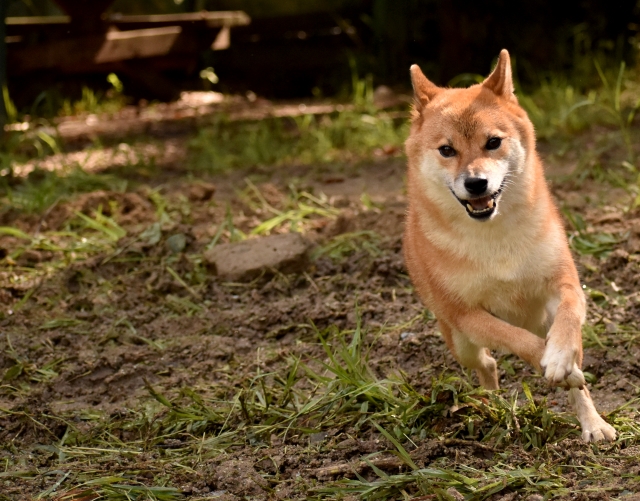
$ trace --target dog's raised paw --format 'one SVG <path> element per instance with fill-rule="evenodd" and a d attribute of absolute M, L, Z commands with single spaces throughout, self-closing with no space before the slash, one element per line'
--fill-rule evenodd
<path fill-rule="evenodd" d="M 555 349 L 551 349 L 548 345 L 540 364 L 546 378 L 551 385 L 565 385 L 572 388 L 582 388 L 586 383 L 584 375 L 579 367 L 575 362 L 575 356 L 570 353 Z"/>
<path fill-rule="evenodd" d="M 576 364 L 573 369 L 571 373 L 565 378 L 566 384 L 571 388 L 577 388 L 582 389 L 586 383 L 584 375 L 580 368 Z"/>

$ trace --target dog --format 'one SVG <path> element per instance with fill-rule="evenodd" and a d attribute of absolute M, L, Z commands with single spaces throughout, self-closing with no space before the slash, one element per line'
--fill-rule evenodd
<path fill-rule="evenodd" d="M 515 96 L 509 53 L 502 49 L 495 69 L 483 82 L 467 88 L 441 88 L 429 81 L 416 64 L 409 68 L 415 96 L 410 133 L 405 145 L 408 162 L 407 188 L 408 208 L 403 244 L 406 265 L 415 288 L 425 306 L 434 313 L 447 346 L 460 364 L 476 371 L 481 385 L 490 390 L 499 388 L 496 363 L 489 350 L 498 350 L 515 354 L 544 374 L 549 384 L 569 387 L 569 400 L 575 409 L 585 442 L 613 441 L 617 432 L 597 413 L 581 370 L 583 355 L 581 329 L 586 313 L 586 303 L 561 219 L 545 180 L 543 165 L 537 153 L 534 127 Z"/>

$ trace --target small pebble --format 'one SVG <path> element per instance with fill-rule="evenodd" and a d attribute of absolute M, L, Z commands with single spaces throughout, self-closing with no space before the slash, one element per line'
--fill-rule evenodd
<path fill-rule="evenodd" d="M 183 251 L 186 245 L 186 238 L 184 234 L 180 233 L 171 236 L 167 239 L 166 243 L 171 252 L 175 254 L 179 253 Z"/>

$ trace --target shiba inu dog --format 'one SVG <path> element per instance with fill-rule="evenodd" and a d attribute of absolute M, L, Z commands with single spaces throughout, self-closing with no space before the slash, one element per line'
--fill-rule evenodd
<path fill-rule="evenodd" d="M 404 241 L 405 260 L 412 280 L 422 301 L 437 317 L 440 330 L 451 352 L 461 364 L 476 371 L 481 384 L 489 390 L 499 387 L 495 360 L 488 350 L 502 350 L 516 354 L 544 374 L 549 383 L 569 387 L 569 400 L 575 408 L 585 442 L 613 440 L 617 433 L 596 411 L 581 371 L 582 357 L 581 327 L 585 319 L 585 299 L 560 216 L 550 194 L 536 149 L 534 127 L 515 97 L 509 54 L 503 49 L 495 69 L 483 82 L 464 89 L 438 87 L 428 80 L 415 64 L 410 69 L 415 99 L 410 135 L 406 142 L 409 204 Z"/>

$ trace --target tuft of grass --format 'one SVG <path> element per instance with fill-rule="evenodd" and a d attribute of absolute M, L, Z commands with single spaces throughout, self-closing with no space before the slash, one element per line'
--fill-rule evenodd
<path fill-rule="evenodd" d="M 14 209 L 29 214 L 42 212 L 56 203 L 67 199 L 77 194 L 103 190 L 122 192 L 126 190 L 127 185 L 126 181 L 111 175 L 89 173 L 78 167 L 63 173 L 59 173 L 44 171 L 35 171 L 26 179 L 12 185 L 5 183 L 4 188 L 0 183 L 0 197 L 4 193 L 4 206 L 2 210 Z"/>
<path fill-rule="evenodd" d="M 242 241 L 252 235 L 266 235 L 283 231 L 294 232 L 306 232 L 318 219 L 336 219 L 340 213 L 330 202 L 327 196 L 323 194 L 315 195 L 307 191 L 298 189 L 293 183 L 289 185 L 289 190 L 276 205 L 270 203 L 251 180 L 245 179 L 248 188 L 239 193 L 239 197 L 248 208 L 255 213 L 256 217 L 250 230 L 246 233 L 235 226 L 231 209 L 228 205 L 224 219 L 219 224 L 212 241 L 208 244 L 207 249 L 214 247 L 222 240 L 230 242 Z"/>
<path fill-rule="evenodd" d="M 608 79 L 597 60 L 593 62 L 603 85 L 604 97 L 593 103 L 610 117 L 619 130 L 627 152 L 627 162 L 635 162 L 636 156 L 631 135 L 631 125 L 638 109 L 640 106 L 640 96 L 637 96 L 634 103 L 630 103 L 626 108 L 623 99 L 623 83 L 625 79 L 625 70 L 626 66 L 624 60 L 620 65 L 615 84 L 611 85 Z"/>
<path fill-rule="evenodd" d="M 569 233 L 569 241 L 571 248 L 581 255 L 592 255 L 599 258 L 606 258 L 616 247 L 620 243 L 626 240 L 628 236 L 628 232 L 617 235 L 606 233 L 598 233 L 588 231 L 586 223 L 580 214 L 568 211 L 563 212 L 575 230 Z"/>
<path fill-rule="evenodd" d="M 129 98 L 125 97 L 123 83 L 115 73 L 111 73 L 105 78 L 110 87 L 106 90 L 95 90 L 86 86 L 82 87 L 80 96 L 75 99 L 70 97 L 63 97 L 60 92 L 54 89 L 45 90 L 40 93 L 28 109 L 28 116 L 48 119 L 52 119 L 56 117 L 95 114 L 116 113 L 129 103 Z"/>
<path fill-rule="evenodd" d="M 474 388 L 466 381 L 451 375 L 443 375 L 433 381 L 430 395 L 421 395 L 403 377 L 379 379 L 366 361 L 368 347 L 364 341 L 364 332 L 359 324 L 353 332 L 342 332 L 332 329 L 318 333 L 327 358 L 304 363 L 298 358 L 289 358 L 287 369 L 278 373 L 258 373 L 230 400 L 208 400 L 189 390 L 183 390 L 179 399 L 170 400 L 149 385 L 150 394 L 169 412 L 157 423 L 163 432 L 181 432 L 198 435 L 204 432 L 220 434 L 230 428 L 241 429 L 249 440 L 260 442 L 273 435 L 309 434 L 328 429 L 380 430 L 380 425 L 391 430 L 390 440 L 405 441 L 410 437 L 424 438 L 437 436 L 450 418 L 457 422 L 445 436 L 486 441 L 498 446 L 518 442 L 526 449 L 538 447 L 576 432 L 574 419 L 553 413 L 542 403 L 536 403 L 527 387 L 524 387 L 525 402 L 519 402 L 517 394 L 506 397 L 499 393 Z"/>
<path fill-rule="evenodd" d="M 571 491 L 563 486 L 561 476 L 547 468 L 515 468 L 500 464 L 488 470 L 481 470 L 467 466 L 462 466 L 455 469 L 449 469 L 433 467 L 416 469 L 408 473 L 396 474 L 387 474 L 378 468 L 372 468 L 379 478 L 368 480 L 361 476 L 355 480 L 349 479 L 337 482 L 333 486 L 316 488 L 311 491 L 318 496 L 311 499 L 326 499 L 338 495 L 357 495 L 361 498 L 369 500 L 386 499 L 424 499 L 433 499 L 447 501 L 458 498 L 453 496 L 452 491 L 470 500 L 485 500 L 504 490 L 534 493 L 546 492 L 552 495 L 565 494 Z"/>
<path fill-rule="evenodd" d="M 379 247 L 380 241 L 380 237 L 376 232 L 369 230 L 364 230 L 360 231 L 344 233 L 336 236 L 323 246 L 316 249 L 311 257 L 315 259 L 326 256 L 334 260 L 339 260 L 358 251 L 363 251 L 373 257 L 379 256 L 382 252 Z"/>
<path fill-rule="evenodd" d="M 640 105 L 639 89 L 636 83 L 636 70 L 627 68 L 624 61 L 616 65 L 608 63 L 603 65 L 596 56 L 584 59 L 571 72 L 543 74 L 530 92 L 518 88 L 518 100 L 528 113 L 535 127 L 538 138 L 550 139 L 559 133 L 567 135 L 581 132 L 596 124 L 605 125 L 612 125 L 618 128 L 626 146 L 630 147 L 629 129 Z"/>
<path fill-rule="evenodd" d="M 102 213 L 100 207 L 91 217 L 79 212 L 69 221 L 63 231 L 51 231 L 39 233 L 33 236 L 11 227 L 0 227 L 0 236 L 9 235 L 19 240 L 10 247 L 10 252 L 0 260 L 0 287 L 9 287 L 21 291 L 24 295 L 13 307 L 9 314 L 20 309 L 44 279 L 68 267 L 71 263 L 81 261 L 99 254 L 112 255 L 118 250 L 118 241 L 128 233 L 117 222 Z M 48 255 L 46 261 L 24 266 L 18 264 L 22 255 L 31 251 Z M 43 324 L 40 328 L 44 330 L 76 325 L 79 321 L 72 319 L 54 319 Z M 6 314 L 0 311 L 0 319 Z"/>
<path fill-rule="evenodd" d="M 56 131 L 45 122 L 42 126 L 33 130 L 21 131 L 12 130 L 3 132 L 3 140 L 0 146 L 0 194 L 3 190 L 3 185 L 7 186 L 7 179 L 12 178 L 14 165 L 17 161 L 24 161 L 30 158 L 42 158 L 48 155 L 61 152 L 60 146 Z"/>
<path fill-rule="evenodd" d="M 400 150 L 406 135 L 406 120 L 398 121 L 386 112 L 371 113 L 355 111 L 343 111 L 320 117 L 309 115 L 288 119 L 274 118 L 261 120 L 257 122 L 233 122 L 223 117 L 216 117 L 209 126 L 203 127 L 189 143 L 191 163 L 197 171 L 220 172 L 235 168 L 292 164 L 310 164 L 359 160 L 372 156 L 375 150 L 387 145 Z"/>
<path fill-rule="evenodd" d="M 325 218 L 334 219 L 339 215 L 339 211 L 332 206 L 325 195 L 316 196 L 306 191 L 298 191 L 292 184 L 290 187 L 291 193 L 284 205 L 284 210 L 277 209 L 267 203 L 263 197 L 259 196 L 266 212 L 271 213 L 272 217 L 263 221 L 250 232 L 255 235 L 268 234 L 272 232 L 283 225 L 287 225 L 290 232 L 296 232 L 304 230 L 304 223 L 313 218 Z"/>
<path fill-rule="evenodd" d="M 594 102 L 596 95 L 596 90 L 591 90 L 586 93 L 571 83 L 566 76 L 553 74 L 542 79 L 534 91 L 530 93 L 518 93 L 518 101 L 527 112 L 536 130 L 537 137 L 541 139 L 551 139 L 559 133 L 566 135 L 576 134 L 586 130 L 592 126 L 594 122 L 592 114 L 588 113 L 586 107 Z"/>

